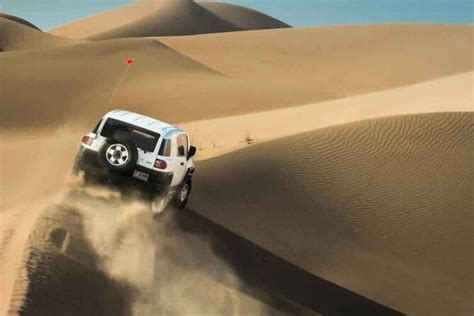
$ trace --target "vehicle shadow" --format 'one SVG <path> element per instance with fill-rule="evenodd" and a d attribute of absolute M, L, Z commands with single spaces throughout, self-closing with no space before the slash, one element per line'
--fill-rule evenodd
<path fill-rule="evenodd" d="M 239 290 L 282 311 L 286 314 L 301 314 L 350 315 L 401 315 L 403 314 L 316 276 L 304 270 L 225 228 L 211 221 L 189 208 L 181 211 L 172 210 L 172 220 L 177 228 L 182 231 L 191 234 L 205 236 L 209 241 L 209 245 L 215 255 L 232 267 L 242 284 Z"/>
<path fill-rule="evenodd" d="M 336 315 L 400 315 L 402 314 L 351 291 L 329 282 L 306 271 L 220 225 L 206 218 L 190 208 L 180 210 L 170 207 L 153 221 L 151 211 L 139 212 L 128 219 L 117 235 L 130 234 L 134 235 L 145 233 L 148 248 L 156 244 L 156 250 L 153 256 L 156 260 L 153 266 L 154 283 L 157 288 L 153 293 L 166 292 L 169 286 L 183 280 L 179 274 L 184 274 L 184 279 L 198 274 L 252 298 L 271 309 L 266 314 L 274 314 L 279 312 L 286 315 L 315 315 L 319 314 Z M 103 198 L 94 198 L 100 207 L 91 204 L 90 209 L 113 208 L 114 203 L 118 204 L 116 212 L 120 212 L 120 199 Z M 163 303 L 156 300 L 156 293 L 146 298 L 155 302 L 151 305 L 154 310 L 163 309 Z M 191 289 L 198 291 L 199 287 L 193 288 L 192 281 L 184 281 L 182 292 Z M 126 237 L 123 243 L 127 251 L 137 247 L 142 247 L 140 240 L 128 247 Z M 119 216 L 114 210 L 110 216 Z"/>

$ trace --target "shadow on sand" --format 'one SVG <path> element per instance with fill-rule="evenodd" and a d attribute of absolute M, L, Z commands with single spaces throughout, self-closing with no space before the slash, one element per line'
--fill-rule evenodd
<path fill-rule="evenodd" d="M 244 285 L 240 290 L 289 314 L 300 314 L 292 302 L 303 306 L 309 310 L 326 315 L 403 315 L 401 313 L 311 274 L 289 262 L 279 257 L 191 210 L 173 212 L 174 220 L 180 230 L 190 233 L 203 235 L 209 238 L 211 247 L 215 255 L 225 261 L 233 268 Z"/>

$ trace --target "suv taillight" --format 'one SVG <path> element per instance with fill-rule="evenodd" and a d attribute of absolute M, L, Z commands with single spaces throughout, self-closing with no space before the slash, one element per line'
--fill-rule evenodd
<path fill-rule="evenodd" d="M 156 168 L 161 169 L 165 169 L 167 168 L 167 164 L 166 161 L 158 159 L 156 159 L 154 166 Z"/>
<path fill-rule="evenodd" d="M 84 137 L 83 135 L 82 142 L 83 144 L 87 145 L 91 145 L 93 141 L 93 138 L 87 135 L 85 135 Z"/>

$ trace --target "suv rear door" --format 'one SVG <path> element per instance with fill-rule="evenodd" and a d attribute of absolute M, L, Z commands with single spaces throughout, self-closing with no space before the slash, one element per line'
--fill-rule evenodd
<path fill-rule="evenodd" d="M 138 154 L 137 165 L 151 169 L 153 168 L 157 151 L 157 143 L 160 137 L 160 134 L 155 133 L 137 126 L 111 118 L 108 118 L 101 130 L 101 136 L 105 138 L 116 138 L 120 134 L 126 134 L 129 139 L 137 146 Z"/>

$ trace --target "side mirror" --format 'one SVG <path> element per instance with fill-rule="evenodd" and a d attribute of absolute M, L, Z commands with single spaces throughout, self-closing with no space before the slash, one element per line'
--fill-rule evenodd
<path fill-rule="evenodd" d="M 194 155 L 195 157 L 196 151 L 196 147 L 192 146 L 191 145 L 188 152 L 188 156 L 187 158 L 189 159 L 193 157 Z"/>

